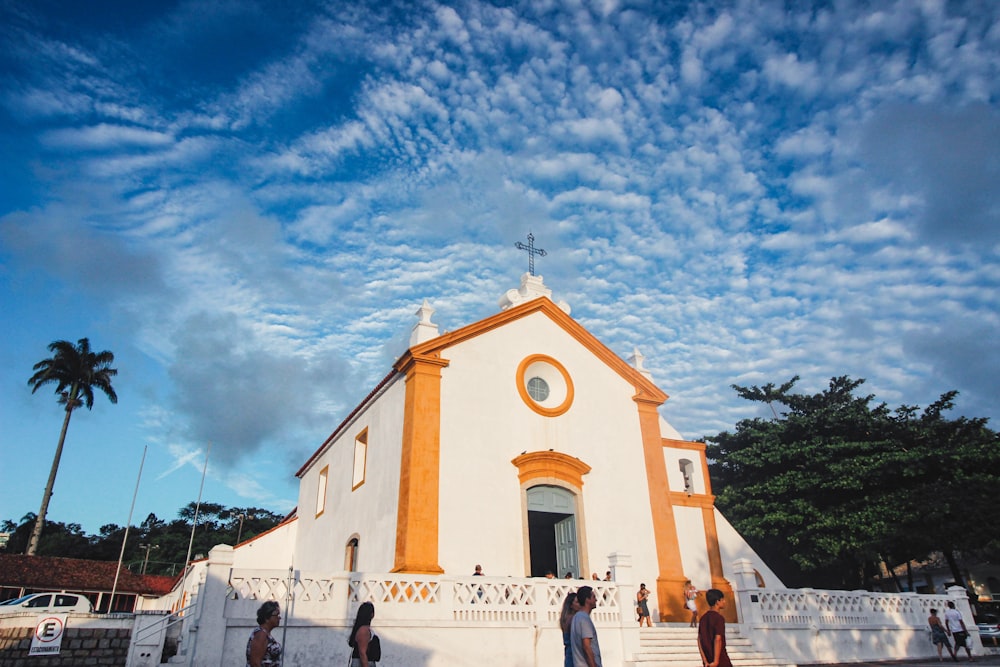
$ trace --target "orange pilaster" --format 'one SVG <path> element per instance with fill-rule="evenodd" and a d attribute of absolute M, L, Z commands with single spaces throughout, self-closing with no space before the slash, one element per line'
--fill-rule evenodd
<path fill-rule="evenodd" d="M 737 619 L 736 601 L 730 583 L 724 578 L 722 562 L 714 511 L 714 500 L 707 505 L 703 506 L 702 511 L 706 540 L 706 546 L 709 562 L 712 587 L 720 590 L 726 597 L 728 603 L 722 614 L 727 622 L 736 623 Z"/>
<path fill-rule="evenodd" d="M 440 457 L 440 399 L 441 369 L 449 364 L 438 353 L 425 356 L 411 356 L 400 370 L 406 374 L 401 465 L 395 555 L 393 572 L 443 574 L 438 562 Z"/>
<path fill-rule="evenodd" d="M 685 579 L 683 572 L 675 518 L 670 500 L 668 481 L 657 409 L 662 401 L 651 400 L 640 395 L 635 397 L 638 409 L 654 535 L 659 574 L 657 578 L 657 597 L 659 604 L 660 619 L 664 621 L 684 621 L 691 617 L 684 607 L 683 586 Z"/>

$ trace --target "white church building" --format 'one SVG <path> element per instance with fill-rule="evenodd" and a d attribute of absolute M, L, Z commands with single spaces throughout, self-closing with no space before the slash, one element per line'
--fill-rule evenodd
<path fill-rule="evenodd" d="M 421 306 L 409 347 L 374 391 L 344 420 L 297 473 L 300 481 L 295 566 L 311 570 L 341 567 L 353 571 L 434 574 L 470 574 L 479 563 L 488 575 L 520 578 L 570 574 L 575 579 L 604 578 L 610 553 L 630 554 L 634 573 L 654 591 L 661 619 L 686 620 L 682 592 L 685 579 L 731 592 L 726 563 L 749 557 L 766 582 L 781 584 L 714 508 L 704 444 L 686 441 L 657 412 L 668 396 L 656 386 L 637 352 L 628 364 L 569 316 L 567 307 L 554 304 L 540 277 L 524 274 L 520 288 L 503 296 L 499 313 L 449 333 L 439 334 L 428 305 Z"/>
<path fill-rule="evenodd" d="M 556 304 L 541 277 L 526 273 L 519 288 L 502 295 L 496 314 L 451 332 L 439 333 L 428 303 L 419 308 L 407 350 L 295 474 L 301 482 L 295 515 L 272 531 L 235 547 L 220 546 L 194 567 L 172 600 L 183 622 L 166 632 L 179 634 L 180 654 L 171 661 L 194 665 L 240 664 L 257 607 L 266 599 L 278 599 L 283 609 L 284 666 L 346 661 L 346 635 L 360 602 L 374 601 L 385 665 L 561 665 L 562 637 L 556 620 L 567 591 L 592 584 L 600 597 L 595 614 L 605 665 L 635 664 L 643 650 L 633 605 L 639 582 L 650 588 L 654 623 L 688 625 L 682 589 L 688 578 L 701 590 L 718 587 L 730 600 L 726 619 L 787 662 L 823 662 L 886 657 L 886 630 L 893 630 L 899 652 L 932 654 L 933 648 L 921 633 L 928 606 L 943 605 L 948 596 L 893 596 L 889 594 L 789 591 L 715 508 L 704 443 L 685 440 L 658 412 L 669 396 L 655 384 L 637 349 L 627 362 L 573 319 L 566 304 Z M 859 623 L 873 633 L 861 642 L 854 631 Z M 819 641 L 814 629 L 828 627 L 836 631 Z M 486 576 L 471 576 L 478 563 Z"/>

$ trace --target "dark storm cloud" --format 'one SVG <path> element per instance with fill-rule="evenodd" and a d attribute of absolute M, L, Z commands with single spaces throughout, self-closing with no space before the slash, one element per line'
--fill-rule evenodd
<path fill-rule="evenodd" d="M 979 319 L 944 320 L 936 325 L 908 334 L 904 339 L 905 349 L 915 360 L 931 364 L 935 376 L 931 385 L 940 393 L 953 389 L 961 392 L 957 401 L 959 413 L 971 416 L 985 416 L 998 414 L 998 379 L 1000 375 L 1000 349 L 996 344 L 996 325 L 985 318 Z M 994 421 L 991 425 L 995 430 L 999 425 Z"/>
<path fill-rule="evenodd" d="M 291 349 L 276 349 L 263 343 L 244 321 L 231 314 L 199 313 L 185 320 L 175 338 L 178 352 L 169 370 L 175 389 L 174 402 L 179 421 L 189 425 L 185 434 L 194 443 L 212 443 L 214 455 L 226 463 L 248 456 L 267 444 L 308 449 L 335 426 L 335 417 L 330 415 L 330 406 L 354 395 L 351 370 L 345 360 L 334 353 L 307 358 Z M 311 433 L 305 443 L 289 442 L 288 434 Z"/>
<path fill-rule="evenodd" d="M 165 291 L 161 263 L 156 255 L 129 243 L 127 237 L 119 234 L 106 233 L 81 223 L 80 219 L 61 207 L 51 207 L 40 213 L 15 213 L 0 219 L 0 255 L 8 255 L 29 270 L 41 270 L 90 293 L 108 297 L 148 291 Z"/>
<path fill-rule="evenodd" d="M 892 190 L 901 195 L 919 198 L 917 220 L 922 234 L 929 240 L 950 243 L 995 242 L 1000 236 L 1000 134 L 1000 112 L 984 105 L 974 105 L 956 109 L 935 105 L 890 105 L 879 111 L 868 125 L 862 152 L 879 177 L 889 183 Z"/>

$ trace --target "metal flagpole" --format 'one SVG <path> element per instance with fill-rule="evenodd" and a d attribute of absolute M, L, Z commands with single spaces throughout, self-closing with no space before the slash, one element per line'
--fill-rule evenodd
<path fill-rule="evenodd" d="M 144 446 L 144 450 L 141 461 L 135 488 L 126 526 L 119 558 L 108 608 L 108 613 L 113 612 L 114 599 L 121 569 L 128 536 L 142 473 L 145 458 L 148 450 L 148 446 Z"/>
<path fill-rule="evenodd" d="M 191 555 L 197 522 L 199 514 L 202 495 L 212 443 L 210 441 L 207 446 L 205 460 L 203 467 L 203 472 L 200 485 L 189 543 L 185 561 L 185 570 L 182 578 L 180 591 L 181 599 L 181 605 L 183 608 L 184 592 L 184 587 L 189 569 Z"/>
<path fill-rule="evenodd" d="M 211 441 L 207 446 L 201 481 L 200 485 L 189 543 L 184 565 L 184 572 L 182 576 L 180 588 L 180 595 L 177 613 L 186 616 L 184 601 L 186 580 L 190 567 L 189 567 L 196 526 L 200 509 L 200 505 L 207 469 L 211 447 Z M 183 643 L 183 636 L 178 639 L 178 650 L 181 651 L 181 647 Z M 193 664 L 193 655 L 192 653 L 191 660 L 188 664 Z M 194 645 L 194 649 L 198 646 L 196 641 Z M 185 620 L 185 628 L 188 622 Z"/>

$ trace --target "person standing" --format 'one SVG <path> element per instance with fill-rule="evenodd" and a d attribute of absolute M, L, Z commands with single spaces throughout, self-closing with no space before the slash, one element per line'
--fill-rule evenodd
<path fill-rule="evenodd" d="M 562 606 L 560 617 L 560 626 L 563 634 L 564 652 L 564 667 L 574 667 L 571 643 L 571 627 L 573 619 L 576 613 L 580 609 L 576 592 L 570 592 L 567 596 Z"/>
<path fill-rule="evenodd" d="M 948 609 L 945 611 L 944 620 L 947 630 L 952 636 L 954 640 L 954 651 L 956 658 L 960 648 L 965 648 L 970 662 L 973 660 L 971 650 L 967 644 L 968 632 L 961 614 L 955 607 L 954 602 L 949 600 L 947 604 Z"/>
<path fill-rule="evenodd" d="M 698 593 L 698 589 L 693 584 L 690 580 L 686 580 L 683 589 L 685 601 L 685 607 L 692 613 L 691 617 L 689 627 L 695 627 L 698 619 L 697 612 L 697 605 L 696 598 Z"/>
<path fill-rule="evenodd" d="M 602 667 L 600 650 L 595 626 L 590 616 L 592 611 L 597 605 L 597 598 L 593 589 L 589 586 L 581 586 L 577 592 L 577 598 L 580 608 L 574 616 L 571 626 L 571 642 L 574 667 Z"/>
<path fill-rule="evenodd" d="M 641 583 L 637 596 L 638 618 L 639 626 L 642 627 L 644 620 L 647 627 L 651 627 L 650 613 L 648 607 L 649 590 L 646 587 L 644 583 Z"/>
<path fill-rule="evenodd" d="M 371 622 L 375 614 L 373 602 L 364 602 L 359 607 L 355 621 L 348 639 L 348 644 L 352 647 L 351 662 L 351 667 L 367 667 L 380 659 L 380 643 L 371 628 Z M 377 645 L 379 649 L 374 650 Z"/>
<path fill-rule="evenodd" d="M 258 627 L 253 630 L 247 642 L 246 657 L 246 667 L 280 667 L 281 659 L 281 644 L 271 636 L 271 631 L 280 624 L 280 607 L 276 601 L 267 601 L 261 605 L 257 612 Z"/>
<path fill-rule="evenodd" d="M 942 653 L 944 647 L 947 647 L 949 653 L 952 659 L 957 661 L 957 657 L 948 638 L 947 633 L 941 620 L 937 615 L 937 609 L 931 608 L 928 623 L 931 629 L 932 635 L 932 641 L 937 647 L 939 661 L 943 660 Z"/>
<path fill-rule="evenodd" d="M 717 589 L 709 589 L 706 593 L 706 598 L 709 608 L 702 616 L 698 626 L 698 644 L 703 667 L 732 667 L 732 663 L 726 651 L 725 626 L 725 620 L 721 613 L 726 607 L 726 601 L 723 593 Z"/>

